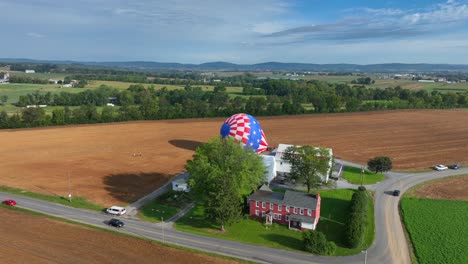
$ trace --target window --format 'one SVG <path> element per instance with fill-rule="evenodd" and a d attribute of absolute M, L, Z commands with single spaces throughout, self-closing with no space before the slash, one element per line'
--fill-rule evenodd
<path fill-rule="evenodd" d="M 289 215 L 285 215 L 287 216 L 285 218 L 288 223 L 289 221 Z"/>
<path fill-rule="evenodd" d="M 276 212 L 273 216 L 273 220 L 274 218 L 276 221 L 277 217 L 277 215 Z"/>
<path fill-rule="evenodd" d="M 265 211 L 262 211 L 262 217 L 265 217 L 266 213 Z"/>
<path fill-rule="evenodd" d="M 286 206 L 286 210 L 289 214 L 290 208 L 289 206 Z"/>
<path fill-rule="evenodd" d="M 266 207 L 266 203 L 264 202 L 262 202 L 262 208 L 265 208 Z"/>
<path fill-rule="evenodd" d="M 280 214 L 278 214 L 278 220 L 282 220 L 282 215 Z"/>
<path fill-rule="evenodd" d="M 255 215 L 258 216 L 259 216 L 259 210 L 255 210 Z"/>
<path fill-rule="evenodd" d="M 295 214 L 297 214 L 297 208 L 293 208 L 294 215 Z"/>
<path fill-rule="evenodd" d="M 256 201 L 256 207 L 259 207 L 259 201 Z"/>
<path fill-rule="evenodd" d="M 312 214 L 312 210 L 308 209 L 308 216 L 311 216 Z"/>
<path fill-rule="evenodd" d="M 300 215 L 304 215 L 304 209 L 302 207 L 300 210 Z"/>
<path fill-rule="evenodd" d="M 278 211 L 282 211 L 282 205 L 278 205 Z"/>
<path fill-rule="evenodd" d="M 274 204 L 272 203 L 270 203 L 270 210 L 273 210 L 274 206 Z"/>

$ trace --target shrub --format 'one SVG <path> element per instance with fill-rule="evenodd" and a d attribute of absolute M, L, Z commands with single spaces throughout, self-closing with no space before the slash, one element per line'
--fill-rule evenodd
<path fill-rule="evenodd" d="M 360 191 L 366 191 L 366 187 L 364 186 L 359 186 L 358 189 Z"/>
<path fill-rule="evenodd" d="M 322 232 L 314 231 L 315 230 L 311 230 L 303 232 L 303 237 L 304 247 L 306 251 L 316 254 L 325 255 L 331 255 L 335 253 L 336 249 L 336 244 L 333 242 L 328 242 L 325 236 Z"/>

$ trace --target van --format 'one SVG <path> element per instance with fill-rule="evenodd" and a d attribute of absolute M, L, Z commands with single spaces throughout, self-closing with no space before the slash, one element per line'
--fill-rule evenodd
<path fill-rule="evenodd" d="M 112 206 L 112 207 L 106 209 L 106 212 L 110 214 L 117 215 L 122 215 L 126 213 L 126 209 L 123 207 L 116 206 Z"/>

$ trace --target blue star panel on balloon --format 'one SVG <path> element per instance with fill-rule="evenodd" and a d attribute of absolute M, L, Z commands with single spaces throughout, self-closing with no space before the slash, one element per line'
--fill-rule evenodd
<path fill-rule="evenodd" d="M 268 145 L 265 135 L 259 123 L 253 116 L 244 113 L 240 113 L 232 116 L 227 119 L 222 125 L 220 133 L 223 138 L 228 136 L 233 138 L 237 141 L 241 143 L 243 147 L 249 148 L 253 150 L 259 154 L 267 149 Z"/>

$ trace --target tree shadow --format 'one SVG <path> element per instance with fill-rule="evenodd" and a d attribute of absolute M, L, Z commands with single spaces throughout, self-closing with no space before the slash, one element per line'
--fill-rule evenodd
<path fill-rule="evenodd" d="M 168 142 L 174 146 L 180 148 L 188 150 L 195 151 L 198 146 L 202 144 L 203 144 L 203 142 L 188 140 L 178 139 L 174 139 L 176 140 L 169 140 Z"/>
<path fill-rule="evenodd" d="M 278 234 L 261 234 L 260 236 L 267 240 L 278 244 L 279 245 L 296 250 L 303 250 L 303 244 L 302 240 L 299 239 L 291 236 L 282 235 Z M 301 232 L 299 231 L 295 231 L 291 230 L 291 232 Z"/>
<path fill-rule="evenodd" d="M 170 180 L 171 175 L 156 172 L 142 173 L 131 173 L 111 174 L 104 177 L 103 182 L 105 186 L 105 190 L 109 192 L 111 196 L 120 201 L 124 203 L 131 203 L 136 201 L 140 198 L 150 193 L 158 188 L 162 186 Z"/>

